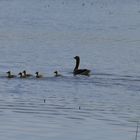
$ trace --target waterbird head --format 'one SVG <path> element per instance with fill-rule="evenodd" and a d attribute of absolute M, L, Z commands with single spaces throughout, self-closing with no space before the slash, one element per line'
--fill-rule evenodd
<path fill-rule="evenodd" d="M 20 72 L 19 71 L 18 75 L 22 76 L 22 73 Z"/>
<path fill-rule="evenodd" d="M 37 75 L 40 73 L 38 72 L 34 73 Z"/>
<path fill-rule="evenodd" d="M 75 56 L 74 59 L 77 59 L 75 60 L 79 59 L 79 56 Z"/>
<path fill-rule="evenodd" d="M 10 74 L 12 72 L 10 71 L 6 72 L 6 73 Z"/>
<path fill-rule="evenodd" d="M 23 73 L 26 74 L 26 70 L 24 70 Z"/>
<path fill-rule="evenodd" d="M 58 71 L 54 71 L 54 72 L 57 76 L 58 72 Z"/>

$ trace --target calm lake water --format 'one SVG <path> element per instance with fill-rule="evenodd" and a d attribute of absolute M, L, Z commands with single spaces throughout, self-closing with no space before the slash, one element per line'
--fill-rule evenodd
<path fill-rule="evenodd" d="M 0 0 L 0 140 L 43 140 L 41 139 L 55 140 L 135 140 L 135 135 L 137 122 L 140 118 L 140 39 L 140 0 L 134 0 L 68 0 Z M 20 79 L 19 77 L 12 79 L 6 79 L 6 73 L 8 70 L 17 75 L 20 71 L 27 70 L 27 72 L 33 74 L 38 71 L 45 76 L 41 80 L 34 77 L 26 79 Z M 90 77 L 82 76 L 73 76 L 72 72 L 75 65 L 75 61 L 72 57 L 79 55 L 81 59 L 80 67 L 90 69 L 92 73 Z M 54 77 L 54 70 L 58 70 L 64 77 Z M 140 139 L 140 133 L 137 138 Z"/>

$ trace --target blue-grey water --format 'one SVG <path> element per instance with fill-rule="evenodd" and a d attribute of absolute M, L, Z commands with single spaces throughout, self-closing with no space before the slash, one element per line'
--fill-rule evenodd
<path fill-rule="evenodd" d="M 138 0 L 55 0 L 0 0 L 0 140 L 43 140 L 41 139 L 55 140 L 135 140 L 135 135 L 137 122 L 140 118 L 140 1 Z M 33 74 L 38 71 L 45 76 L 41 80 L 34 77 L 26 79 L 15 78 L 11 79 L 6 78 L 6 73 L 9 69 L 16 76 L 20 71 L 27 70 L 27 72 Z M 91 69 L 91 77 L 81 76 L 73 76 L 72 72 L 76 61 L 72 58 L 76 55 L 79 55 L 81 59 L 80 67 Z M 58 70 L 64 77 L 54 77 L 54 70 Z M 140 135 L 138 132 L 138 139 L 140 139 Z"/>

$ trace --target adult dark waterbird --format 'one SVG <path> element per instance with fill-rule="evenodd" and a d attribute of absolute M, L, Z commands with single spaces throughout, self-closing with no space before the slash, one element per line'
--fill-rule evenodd
<path fill-rule="evenodd" d="M 79 69 L 80 61 L 80 57 L 79 56 L 75 56 L 74 59 L 76 60 L 76 64 L 74 69 L 73 72 L 74 75 L 84 75 L 89 76 L 90 74 L 90 70 L 88 69 Z"/>

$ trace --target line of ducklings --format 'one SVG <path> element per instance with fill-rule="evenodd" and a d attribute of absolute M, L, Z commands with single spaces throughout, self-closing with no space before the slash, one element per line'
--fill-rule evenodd
<path fill-rule="evenodd" d="M 9 72 L 8 70 L 7 75 L 8 73 L 7 78 L 15 78 L 19 76 L 19 78 L 27 78 L 35 76 L 34 75 L 27 73 L 25 69 L 23 72 L 19 72 L 18 75 L 13 75 L 10 70 Z M 43 78 L 43 75 L 38 72 L 36 72 L 35 75 L 36 78 Z M 59 71 L 54 71 L 55 76 L 54 74 L 55 77 L 58 77 L 63 76 L 57 72 Z"/>
<path fill-rule="evenodd" d="M 74 75 L 84 75 L 89 76 L 91 71 L 92 70 L 86 69 L 79 69 L 80 61 L 80 57 L 79 56 L 75 56 L 74 58 L 76 61 L 76 62 L 73 72 Z M 21 72 L 18 74 L 20 78 L 27 78 L 32 76 L 34 75 L 26 73 L 25 69 L 23 72 Z M 11 78 L 18 77 L 16 75 L 12 75 L 10 70 L 9 72 L 8 70 L 7 74 L 9 75 L 6 77 Z M 40 72 L 36 72 L 35 75 L 36 73 L 36 78 L 41 78 L 44 76 L 38 73 Z M 58 71 L 53 72 L 55 73 L 55 77 L 62 76 L 62 75 L 58 73 Z"/>

